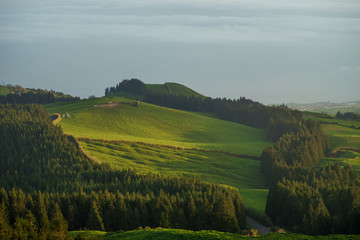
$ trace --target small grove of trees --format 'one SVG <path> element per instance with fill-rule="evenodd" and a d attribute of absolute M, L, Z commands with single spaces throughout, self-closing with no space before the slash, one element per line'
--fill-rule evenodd
<path fill-rule="evenodd" d="M 0 187 L 0 235 L 1 239 L 14 234 L 23 232 L 24 236 L 33 234 L 35 239 L 42 239 L 38 236 L 56 236 L 60 239 L 67 236 L 67 230 L 87 229 L 112 231 L 133 229 L 141 226 L 183 228 L 195 230 L 206 229 L 234 232 L 239 232 L 246 227 L 246 223 L 243 203 L 238 192 L 219 185 L 205 183 L 198 179 L 184 178 L 168 178 L 153 174 L 142 175 L 130 170 L 115 170 L 104 164 L 97 164 L 86 157 L 80 149 L 76 139 L 64 135 L 60 127 L 52 124 L 49 119 L 46 109 L 40 105 L 20 105 L 0 104 Z M 8 230 L 2 231 L 2 225 Z"/>
<path fill-rule="evenodd" d="M 105 89 L 105 96 L 119 92 L 123 91 L 125 92 L 129 92 L 140 96 L 144 96 L 146 92 L 146 87 L 144 83 L 141 80 L 132 78 L 134 79 L 126 80 L 126 79 L 116 85 L 116 86 L 108 88 Z"/>
<path fill-rule="evenodd" d="M 358 114 L 356 114 L 352 112 L 347 112 L 343 114 L 342 113 L 338 111 L 336 115 L 336 118 L 340 119 L 349 120 L 360 120 L 360 115 Z"/>

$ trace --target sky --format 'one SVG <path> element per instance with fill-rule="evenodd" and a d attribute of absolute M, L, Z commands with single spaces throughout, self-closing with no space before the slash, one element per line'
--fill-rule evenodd
<path fill-rule="evenodd" d="M 0 84 L 17 84 L 29 88 L 52 89 L 83 98 L 93 95 L 102 97 L 106 87 L 115 85 L 124 79 L 137 78 L 146 83 L 176 82 L 185 85 L 206 96 L 234 98 L 245 97 L 266 104 L 277 104 L 294 102 L 305 103 L 324 101 L 339 102 L 360 100 L 360 0 L 50 0 L 0 0 Z"/>

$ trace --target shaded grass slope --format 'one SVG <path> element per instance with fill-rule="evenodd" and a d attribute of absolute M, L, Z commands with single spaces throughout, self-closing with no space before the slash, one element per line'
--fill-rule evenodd
<path fill-rule="evenodd" d="M 204 96 L 189 88 L 183 85 L 176 83 L 170 83 L 168 82 L 164 84 L 146 84 L 146 93 L 150 93 L 151 94 L 156 93 L 167 94 L 180 95 L 190 97 L 198 97 L 203 98 Z"/>

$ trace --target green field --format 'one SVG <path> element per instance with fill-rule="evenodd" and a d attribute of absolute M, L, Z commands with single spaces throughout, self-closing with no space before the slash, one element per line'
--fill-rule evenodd
<path fill-rule="evenodd" d="M 337 148 L 342 147 L 354 147 L 360 149 L 360 129 L 356 129 L 337 125 L 329 124 L 322 124 L 322 128 L 325 134 L 329 136 L 330 140 L 331 149 L 334 150 Z"/>
<path fill-rule="evenodd" d="M 204 97 L 204 96 L 185 86 L 177 83 L 167 83 L 163 84 L 146 84 L 146 92 L 149 93 L 156 93 L 167 94 L 180 95 L 190 97 L 192 96 L 197 97 Z"/>
<path fill-rule="evenodd" d="M 11 89 L 7 87 L 1 86 L 0 87 L 0 95 L 6 96 L 7 95 L 11 92 Z"/>
<path fill-rule="evenodd" d="M 80 142 L 85 151 L 105 163 L 109 164 L 115 168 L 124 169 L 130 168 L 135 169 L 141 173 L 146 173 L 151 172 L 169 176 L 199 177 L 208 182 L 224 184 L 241 189 L 258 188 L 263 188 L 265 185 L 265 177 L 259 172 L 260 164 L 259 160 L 240 158 L 221 153 L 174 149 L 162 147 L 156 147 L 139 144 L 114 143 L 98 142 L 93 140 L 85 141 Z"/>
<path fill-rule="evenodd" d="M 166 94 L 170 94 L 169 90 L 168 89 L 165 85 L 166 84 L 146 84 L 146 92 L 149 93 L 157 93 Z"/>
<path fill-rule="evenodd" d="M 340 119 L 330 116 L 322 114 L 314 113 L 308 113 L 304 114 L 304 119 L 312 119 L 316 121 L 319 121 L 323 123 L 327 123 L 331 124 L 344 126 L 351 127 L 360 128 L 360 121 L 346 120 Z"/>
<path fill-rule="evenodd" d="M 176 240 L 195 240 L 199 239 L 208 240 L 220 240 L 225 239 L 229 240 L 244 239 L 269 240 L 276 240 L 280 239 L 289 240 L 325 240 L 360 239 L 360 235 L 337 235 L 315 236 L 311 236 L 299 234 L 285 234 L 273 233 L 262 236 L 251 237 L 238 234 L 221 232 L 209 230 L 195 231 L 186 230 L 178 229 L 140 229 L 142 230 L 137 230 L 122 232 L 108 233 L 100 232 L 96 231 L 96 232 L 91 231 L 86 234 L 92 235 L 96 234 L 100 236 L 104 240 L 116 240 L 120 239 L 125 240 L 129 239 L 134 240 L 169 240 L 167 239 Z M 74 239 L 78 234 L 83 232 L 75 231 L 77 232 L 70 232 Z"/>
<path fill-rule="evenodd" d="M 47 105 L 49 113 L 58 113 L 62 114 L 68 112 L 71 117 L 63 119 L 60 123 L 65 133 L 70 133 L 77 137 L 83 137 L 97 139 L 120 140 L 132 141 L 192 148 L 228 151 L 229 152 L 260 156 L 264 147 L 270 143 L 266 141 L 266 130 L 254 128 L 193 113 L 166 108 L 142 102 L 140 108 L 135 107 L 128 104 L 131 100 L 118 97 L 106 97 L 97 99 L 83 100 L 78 102 L 66 104 L 51 104 Z M 119 106 L 108 108 L 93 107 L 98 105 L 109 102 L 120 102 Z"/>
<path fill-rule="evenodd" d="M 260 213 L 265 213 L 265 209 L 267 198 L 267 197 L 269 190 L 267 189 L 240 189 L 239 191 L 246 207 L 250 207 Z"/>
<path fill-rule="evenodd" d="M 173 149 L 162 147 L 147 146 L 142 144 L 112 143 L 100 142 L 92 140 L 81 141 L 80 143 L 86 152 L 105 163 L 109 164 L 115 168 L 124 169 L 128 168 L 135 169 L 141 173 L 154 172 L 166 176 L 193 177 L 198 177 L 207 182 L 225 184 L 240 189 L 240 192 L 246 206 L 249 206 L 260 212 L 264 212 L 268 189 L 263 189 L 266 184 L 266 178 L 259 172 L 260 164 L 259 160 L 241 158 L 232 156 L 222 153 L 187 150 Z"/>

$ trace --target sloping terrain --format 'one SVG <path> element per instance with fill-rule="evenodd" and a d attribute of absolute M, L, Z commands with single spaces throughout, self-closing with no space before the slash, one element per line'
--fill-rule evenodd
<path fill-rule="evenodd" d="M 166 83 L 164 84 L 146 84 L 146 92 L 149 93 L 158 93 L 167 94 L 180 95 L 190 97 L 192 96 L 197 97 L 204 97 L 204 96 L 189 88 L 183 85 L 176 83 Z"/>
<path fill-rule="evenodd" d="M 69 118 L 63 118 L 60 124 L 65 132 L 79 138 L 84 149 L 92 156 L 117 168 L 126 168 L 136 169 L 140 172 L 152 172 L 167 176 L 196 176 L 208 182 L 214 182 L 228 185 L 241 190 L 245 204 L 263 213 L 265 207 L 267 190 L 263 188 L 267 185 L 264 176 L 259 172 L 260 161 L 255 159 L 241 158 L 223 153 L 228 152 L 253 156 L 255 158 L 260 156 L 264 147 L 270 144 L 266 139 L 266 130 L 248 127 L 243 125 L 221 120 L 200 114 L 171 109 L 141 102 L 139 107 L 130 105 L 136 101 L 114 96 L 85 100 L 68 104 L 51 104 L 47 106 L 49 113 L 69 113 Z M 96 139 L 105 139 L 102 142 Z M 114 139 L 118 142 L 110 142 Z M 178 146 L 178 150 L 172 149 Z M 193 148 L 198 150 L 189 150 Z"/>
<path fill-rule="evenodd" d="M 356 172 L 360 175 L 360 153 L 357 151 L 360 151 L 360 129 L 358 129 L 360 126 L 360 122 L 358 121 L 345 120 L 339 119 L 322 114 L 310 113 L 305 115 L 305 118 L 310 118 L 316 121 L 322 122 L 322 129 L 327 136 L 329 136 L 331 149 L 334 153 L 330 156 L 320 159 L 319 166 L 325 166 L 331 163 L 338 163 L 343 166 L 347 165 L 351 165 Z"/>
<path fill-rule="evenodd" d="M 65 133 L 73 134 L 73 136 L 96 139 L 121 140 L 141 142 L 182 147 L 215 150 L 259 156 L 265 146 L 271 144 L 266 139 L 266 130 L 254 128 L 193 113 L 161 107 L 141 102 L 140 107 L 132 106 L 132 100 L 118 97 L 104 97 L 104 98 L 85 100 L 74 103 L 66 104 L 52 104 L 47 106 L 49 112 L 62 114 L 69 113 L 71 117 L 62 119 L 60 123 Z M 113 107 L 98 107 L 102 104 L 107 104 L 110 102 L 119 102 Z"/>
<path fill-rule="evenodd" d="M 7 87 L 1 86 L 0 87 L 0 95 L 6 96 L 7 95 L 11 92 L 11 89 Z"/>

